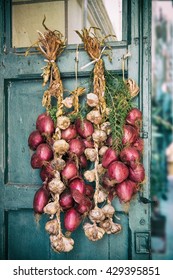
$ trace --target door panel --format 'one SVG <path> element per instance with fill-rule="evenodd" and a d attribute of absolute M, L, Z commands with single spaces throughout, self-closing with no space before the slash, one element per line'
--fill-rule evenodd
<path fill-rule="evenodd" d="M 130 31 L 128 35 L 128 41 L 124 41 L 112 43 L 112 64 L 104 57 L 106 68 L 114 73 L 122 74 L 121 58 L 128 50 L 132 54 L 125 66 L 125 75 L 134 79 L 140 85 L 141 93 L 134 101 L 143 112 L 143 133 L 145 146 L 144 159 L 147 180 L 143 187 L 143 191 L 137 195 L 130 205 L 128 215 L 126 209 L 118 200 L 114 201 L 116 212 L 123 229 L 120 234 L 110 236 L 106 235 L 103 239 L 97 242 L 91 242 L 85 236 L 81 226 L 72 236 L 75 241 L 74 250 L 68 253 L 57 254 L 50 248 L 49 235 L 45 232 L 44 227 L 48 217 L 44 214 L 37 225 L 32 208 L 34 194 L 41 184 L 41 180 L 39 176 L 39 170 L 33 170 L 30 165 L 31 152 L 27 143 L 30 132 L 34 130 L 37 116 L 45 110 L 41 104 L 43 92 L 41 74 L 41 68 L 45 66 L 44 58 L 34 51 L 32 55 L 25 57 L 22 50 L 7 49 L 7 53 L 3 53 L 5 40 L 1 39 L 0 70 L 0 99 L 1 103 L 0 118 L 0 156 L 0 259 L 7 259 L 148 259 L 150 255 L 150 206 L 140 203 L 140 196 L 149 197 L 150 147 L 150 106 L 149 85 L 150 74 L 149 70 L 150 56 L 149 50 L 150 38 L 149 30 L 150 26 L 150 6 L 149 1 L 124 1 L 124 6 L 128 3 L 129 7 L 125 9 L 128 13 L 128 27 L 123 30 Z M 58 60 L 58 64 L 63 81 L 64 89 L 70 91 L 76 87 L 74 59 L 76 54 L 76 46 L 68 46 Z M 91 61 L 80 45 L 79 48 L 79 62 L 78 85 L 90 90 L 88 81 L 93 65 L 81 71 L 80 67 Z M 0 0 L 2 18 L 4 18 L 3 10 L 5 1 Z M 0 30 L 4 31 L 2 23 Z M 7 26 L 4 19 L 4 26 Z M 127 18 L 127 14 L 122 15 Z"/>

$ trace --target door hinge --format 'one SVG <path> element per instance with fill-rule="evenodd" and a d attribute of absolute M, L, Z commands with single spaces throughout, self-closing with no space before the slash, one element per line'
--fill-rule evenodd
<path fill-rule="evenodd" d="M 151 250 L 151 236 L 150 232 L 136 232 L 135 235 L 135 245 L 136 253 L 139 254 L 149 254 Z"/>

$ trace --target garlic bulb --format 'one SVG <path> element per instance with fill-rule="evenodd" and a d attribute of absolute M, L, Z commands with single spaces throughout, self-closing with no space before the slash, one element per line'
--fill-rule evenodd
<path fill-rule="evenodd" d="M 64 155 L 69 149 L 69 144 L 64 140 L 63 139 L 55 141 L 53 145 L 53 149 L 56 153 L 60 155 Z"/>
<path fill-rule="evenodd" d="M 88 170 L 84 172 L 84 175 L 85 179 L 89 182 L 94 182 L 95 180 L 95 169 L 91 170 Z"/>
<path fill-rule="evenodd" d="M 107 135 L 110 135 L 111 131 L 111 127 L 110 122 L 105 122 L 103 123 L 102 123 L 100 127 L 101 129 L 101 130 L 105 131 Z"/>
<path fill-rule="evenodd" d="M 52 193 L 56 194 L 55 193 L 61 194 L 64 190 L 66 188 L 63 182 L 58 178 L 55 178 L 51 180 L 48 184 L 49 189 Z"/>
<path fill-rule="evenodd" d="M 71 97 L 67 97 L 62 101 L 62 105 L 63 103 L 65 107 L 68 108 L 72 108 L 73 104 L 74 96 L 69 96 Z"/>
<path fill-rule="evenodd" d="M 66 162 L 61 158 L 54 158 L 51 163 L 54 168 L 54 170 L 57 170 L 57 172 L 63 170 L 66 164 Z M 55 176 L 56 178 L 56 175 Z"/>
<path fill-rule="evenodd" d="M 115 234 L 121 231 L 122 227 L 121 229 L 121 225 L 113 222 L 112 219 L 107 219 L 103 221 L 99 224 L 100 227 L 104 229 L 107 234 Z"/>
<path fill-rule="evenodd" d="M 107 150 L 109 148 L 106 146 L 102 146 L 99 151 L 99 155 L 102 157 Z"/>
<path fill-rule="evenodd" d="M 88 95 L 87 93 L 87 104 L 91 107 L 96 107 L 98 105 L 99 101 L 99 100 L 97 95 L 93 93 L 89 93 Z"/>
<path fill-rule="evenodd" d="M 100 240 L 103 236 L 105 232 L 104 229 L 99 227 L 95 224 L 85 223 L 83 227 L 86 237 L 87 236 L 89 240 L 94 241 Z"/>
<path fill-rule="evenodd" d="M 99 111 L 97 110 L 93 110 L 89 112 L 86 117 L 87 119 L 88 120 L 93 123 L 97 125 L 101 123 L 102 121 L 102 117 Z"/>
<path fill-rule="evenodd" d="M 101 190 L 99 190 L 97 198 L 97 202 L 100 203 L 104 202 L 107 198 L 107 193 L 105 191 Z"/>
<path fill-rule="evenodd" d="M 112 217 L 115 212 L 115 211 L 114 207 L 110 204 L 106 204 L 102 209 L 103 212 L 106 217 L 111 218 L 112 218 Z"/>
<path fill-rule="evenodd" d="M 97 156 L 97 151 L 93 148 L 86 148 L 84 152 L 85 155 L 87 159 L 91 161 L 92 162 L 94 162 L 96 160 Z"/>
<path fill-rule="evenodd" d="M 58 235 L 59 224 L 57 219 L 53 219 L 53 220 L 47 222 L 45 226 L 46 231 L 50 234 L 56 235 L 57 233 Z"/>
<path fill-rule="evenodd" d="M 55 132 L 53 136 L 53 139 L 56 140 L 60 140 L 61 138 L 61 131 L 59 127 L 56 127 Z"/>
<path fill-rule="evenodd" d="M 57 211 L 59 207 L 59 204 L 55 201 L 53 202 L 51 202 L 46 205 L 43 210 L 44 212 L 45 213 L 49 215 L 54 215 Z"/>
<path fill-rule="evenodd" d="M 105 218 L 105 216 L 102 210 L 103 209 L 101 209 L 97 207 L 96 207 L 90 211 L 89 214 L 89 219 L 93 222 L 99 223 L 100 222 L 104 220 Z"/>
<path fill-rule="evenodd" d="M 57 125 L 60 129 L 64 130 L 69 127 L 70 123 L 70 119 L 68 117 L 64 116 L 61 116 L 57 118 Z"/>
<path fill-rule="evenodd" d="M 50 235 L 51 246 L 54 251 L 59 252 L 68 252 L 72 250 L 73 249 L 74 241 L 72 238 L 68 238 L 61 234 L 57 235 Z"/>
<path fill-rule="evenodd" d="M 100 142 L 104 142 L 107 138 L 107 136 L 106 132 L 102 131 L 104 130 L 95 129 L 94 133 L 92 135 L 93 140 L 98 143 Z"/>

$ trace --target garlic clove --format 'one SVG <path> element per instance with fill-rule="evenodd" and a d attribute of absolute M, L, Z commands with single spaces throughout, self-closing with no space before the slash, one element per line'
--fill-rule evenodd
<path fill-rule="evenodd" d="M 50 234 L 56 235 L 57 233 L 58 235 L 59 225 L 58 220 L 57 219 L 53 219 L 53 220 L 47 222 L 45 226 L 46 231 Z"/>
<path fill-rule="evenodd" d="M 110 135 L 111 131 L 111 127 L 110 122 L 105 122 L 101 124 L 100 129 L 106 132 L 107 135 Z"/>
<path fill-rule="evenodd" d="M 54 158 L 51 162 L 51 163 L 54 168 L 55 171 L 56 169 L 55 176 L 56 177 L 57 177 L 56 174 L 56 172 L 61 171 L 63 170 L 66 164 L 66 162 L 61 158 Z"/>
<path fill-rule="evenodd" d="M 103 190 L 99 190 L 97 200 L 98 203 L 100 203 L 104 202 L 107 198 L 107 193 L 104 191 Z"/>
<path fill-rule="evenodd" d="M 104 235 L 105 233 L 104 229 L 99 227 L 95 224 L 85 223 L 87 224 L 84 224 L 83 228 L 86 236 L 87 236 L 89 240 L 93 241 L 97 241 L 101 239 Z"/>
<path fill-rule="evenodd" d="M 64 249 L 63 251 L 66 252 L 68 252 L 72 250 L 73 249 L 74 241 L 72 238 L 68 238 L 64 236 L 61 238 L 63 239 Z"/>
<path fill-rule="evenodd" d="M 102 146 L 99 151 L 99 155 L 102 157 L 104 155 L 108 148 L 107 146 Z"/>

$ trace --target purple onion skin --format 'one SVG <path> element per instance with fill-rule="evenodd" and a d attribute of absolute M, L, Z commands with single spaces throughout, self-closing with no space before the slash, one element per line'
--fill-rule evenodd
<path fill-rule="evenodd" d="M 79 139 L 72 139 L 71 141 L 70 139 L 69 146 L 69 151 L 77 155 L 77 156 L 81 156 L 83 154 L 85 147 L 83 141 Z"/>
<path fill-rule="evenodd" d="M 70 191 L 65 190 L 63 193 L 61 193 L 59 201 L 60 205 L 64 211 L 65 210 L 66 210 L 73 207 L 74 205 L 74 201 L 72 196 L 70 192 Z"/>
<path fill-rule="evenodd" d="M 136 163 L 139 163 L 140 159 L 140 155 L 138 151 L 133 147 L 126 147 L 121 151 L 120 156 L 121 161 L 130 166 L 133 166 L 135 162 Z"/>
<path fill-rule="evenodd" d="M 139 134 L 136 128 L 130 125 L 125 125 L 124 128 L 124 132 L 122 140 L 123 145 L 128 145 L 132 144 L 136 141 L 139 136 Z"/>
<path fill-rule="evenodd" d="M 102 160 L 102 164 L 104 168 L 108 168 L 109 164 L 114 161 L 117 161 L 118 160 L 118 156 L 116 152 L 112 148 L 108 148 L 104 154 Z"/>
<path fill-rule="evenodd" d="M 40 144 L 37 148 L 36 153 L 38 157 L 40 160 L 41 161 L 48 161 L 52 159 L 53 157 L 53 153 L 49 145 L 44 143 L 42 144 Z"/>
<path fill-rule="evenodd" d="M 33 169 L 38 169 L 42 167 L 43 166 L 43 162 L 39 159 L 36 153 L 32 155 L 31 158 L 31 162 L 30 160 L 31 166 Z"/>
<path fill-rule="evenodd" d="M 113 179 L 116 180 L 116 183 L 120 183 L 125 180 L 128 176 L 129 174 L 129 170 L 127 166 L 123 163 L 119 161 L 115 161 L 111 163 L 108 168 L 108 175 L 111 180 Z"/>
<path fill-rule="evenodd" d="M 144 166 L 140 163 L 136 165 L 134 166 L 136 167 L 132 168 L 130 166 L 129 171 L 129 179 L 130 179 L 135 182 L 140 183 L 142 183 L 144 181 L 145 177 L 145 171 Z"/>
<path fill-rule="evenodd" d="M 70 125 L 67 129 L 63 130 L 62 130 L 61 134 L 61 138 L 67 141 L 71 140 L 72 139 L 76 138 L 77 134 L 77 132 L 75 126 L 76 125 Z"/>
<path fill-rule="evenodd" d="M 54 123 L 50 116 L 45 113 L 44 113 L 40 115 L 39 115 L 36 121 L 36 127 L 39 131 L 40 133 L 44 135 L 51 136 L 54 132 L 55 128 L 54 127 Z"/>
<path fill-rule="evenodd" d="M 28 144 L 31 150 L 36 150 L 36 149 L 40 144 L 45 142 L 44 139 L 44 137 L 42 136 L 38 130 L 36 130 L 32 132 L 31 133 L 29 136 L 28 140 Z"/>
<path fill-rule="evenodd" d="M 52 172 L 54 172 L 53 168 L 52 168 L 50 163 L 46 164 L 48 165 L 43 165 L 40 172 L 40 178 L 41 178 L 43 182 L 47 179 L 48 181 L 52 179 L 54 177 L 54 173 Z"/>
<path fill-rule="evenodd" d="M 77 119 L 76 124 L 75 122 L 77 132 L 81 137 L 86 138 L 92 135 L 94 131 L 94 128 L 91 122 L 87 120 L 82 121 L 79 119 Z"/>
<path fill-rule="evenodd" d="M 49 200 L 49 193 L 47 189 L 43 186 L 35 193 L 35 194 L 33 202 L 33 208 L 35 213 L 43 214 L 41 213 L 43 213 L 43 209 L 47 204 Z"/>
<path fill-rule="evenodd" d="M 137 108 L 133 108 L 128 114 L 126 118 L 126 123 L 137 127 L 140 128 L 140 127 L 142 123 L 142 112 L 138 109 Z"/>
<path fill-rule="evenodd" d="M 64 221 L 64 225 L 66 229 L 67 230 L 71 232 L 75 231 L 80 224 L 81 222 L 81 215 L 73 208 L 72 208 L 68 210 L 67 211 L 65 214 Z"/>
<path fill-rule="evenodd" d="M 136 187 L 136 183 L 132 181 L 127 179 L 128 180 L 125 180 L 119 184 L 117 184 L 115 190 L 117 195 L 120 200 L 121 201 L 125 202 L 125 203 L 130 201 L 131 200 L 134 193 Z"/>
<path fill-rule="evenodd" d="M 76 176 L 78 172 L 76 165 L 74 162 L 67 162 L 66 166 L 64 168 L 61 172 L 62 177 L 67 180 L 69 180 Z"/>

